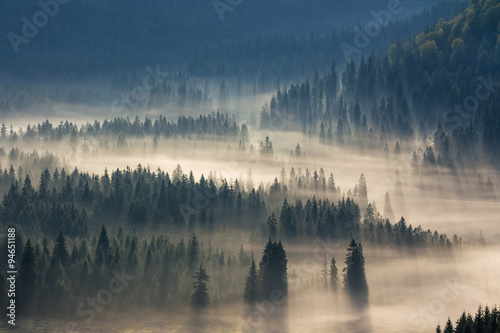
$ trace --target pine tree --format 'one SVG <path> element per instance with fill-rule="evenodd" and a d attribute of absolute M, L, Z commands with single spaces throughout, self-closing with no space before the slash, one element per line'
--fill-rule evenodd
<path fill-rule="evenodd" d="M 326 290 L 328 287 L 328 274 L 329 272 L 327 263 L 326 254 L 324 256 L 324 260 L 322 265 L 321 276 L 321 277 L 324 282 L 324 286 Z"/>
<path fill-rule="evenodd" d="M 246 280 L 244 294 L 244 299 L 248 304 L 252 304 L 259 299 L 259 285 L 258 274 L 254 260 L 253 259 L 249 270 L 249 275 Z"/>
<path fill-rule="evenodd" d="M 390 199 L 390 196 L 388 190 L 385 195 L 384 206 L 384 217 L 390 220 L 392 220 L 394 219 L 394 215 Z"/>
<path fill-rule="evenodd" d="M 344 289 L 355 306 L 366 306 L 368 302 L 369 291 L 365 273 L 365 258 L 364 260 L 362 245 L 357 243 L 353 239 L 349 246 L 345 262 L 346 266 L 343 270 L 344 274 Z"/>
<path fill-rule="evenodd" d="M 58 236 L 56 240 L 55 241 L 52 255 L 55 259 L 59 260 L 63 267 L 67 264 L 69 255 L 67 250 L 65 237 L 64 236 L 62 232 L 60 231 Z"/>
<path fill-rule="evenodd" d="M 105 226 L 103 225 L 101 229 L 101 230 L 98 242 L 97 244 L 96 253 L 100 250 L 98 249 L 102 249 L 104 255 L 106 255 L 109 247 L 109 240 Z"/>
<path fill-rule="evenodd" d="M 444 329 L 443 333 L 452 333 L 454 332 L 452 323 L 450 319 L 449 317 L 446 323 L 446 325 Z"/>
<path fill-rule="evenodd" d="M 190 242 L 188 252 L 188 267 L 192 273 L 192 270 L 193 272 L 198 263 L 199 257 L 199 250 L 198 241 L 195 235 L 194 233 Z"/>
<path fill-rule="evenodd" d="M 359 179 L 358 184 L 358 203 L 360 207 L 361 210 L 367 209 L 366 208 L 368 204 L 368 193 L 367 188 L 366 179 L 363 173 L 362 173 Z"/>
<path fill-rule="evenodd" d="M 199 310 L 206 308 L 209 304 L 209 297 L 208 293 L 207 282 L 209 281 L 209 277 L 205 268 L 204 269 L 200 263 L 200 265 L 196 273 L 193 277 L 195 279 L 194 286 L 194 291 L 191 297 L 191 305 L 194 309 Z"/>
<path fill-rule="evenodd" d="M 336 261 L 334 257 L 332 257 L 330 264 L 330 285 L 333 291 L 336 292 L 338 288 L 338 270 L 336 266 Z"/>

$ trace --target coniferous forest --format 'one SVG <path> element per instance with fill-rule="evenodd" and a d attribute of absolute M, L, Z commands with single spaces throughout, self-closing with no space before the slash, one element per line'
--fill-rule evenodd
<path fill-rule="evenodd" d="M 0 303 L 4 311 L 0 327 L 1 332 L 298 332 L 375 333 L 388 332 L 500 333 L 500 0 L 427 0 L 276 2 L 233 0 L 168 2 L 25 0 L 0 4 L 0 132 Z"/>

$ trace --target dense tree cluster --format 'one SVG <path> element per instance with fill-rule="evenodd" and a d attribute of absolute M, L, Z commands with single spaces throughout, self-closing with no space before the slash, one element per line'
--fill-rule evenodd
<path fill-rule="evenodd" d="M 204 2 L 194 1 L 167 3 L 157 0 L 139 8 L 134 1 L 113 1 L 107 4 L 81 1 L 59 6 L 55 16 L 42 31 L 32 24 L 33 15 L 43 9 L 35 2 L 6 4 L 0 18 L 3 31 L 15 33 L 19 37 L 8 37 L 0 45 L 2 74 L 15 74 L 19 77 L 46 77 L 78 79 L 96 74 L 101 75 L 123 70 L 161 63 L 184 66 L 187 60 L 206 45 L 215 45 L 222 40 L 230 41 L 270 33 L 288 35 L 292 34 L 303 35 L 312 30 L 321 35 L 341 26 L 349 26 L 360 18 L 364 21 L 372 18 L 364 7 L 385 9 L 388 5 L 385 0 L 363 1 L 359 4 L 341 2 L 323 1 L 310 5 L 297 0 L 268 2 L 260 0 L 245 4 L 221 1 L 217 2 Z M 435 1 L 423 0 L 418 5 L 408 1 L 404 5 L 406 15 L 431 5 Z M 36 31 L 26 38 L 22 32 L 24 15 Z M 291 22 L 289 16 L 300 16 L 302 20 Z M 425 19 L 421 26 L 433 22 Z M 214 59 L 212 63 L 217 64 L 219 59 Z M 144 27 L 144 22 L 150 23 Z"/>
<path fill-rule="evenodd" d="M 326 34 L 315 34 L 311 32 L 309 35 L 291 36 L 281 34 L 267 35 L 208 45 L 199 50 L 190 60 L 187 69 L 190 74 L 205 77 L 222 76 L 236 78 L 243 83 L 247 82 L 247 94 L 251 93 L 253 81 L 257 92 L 261 93 L 278 89 L 281 83 L 293 81 L 313 74 L 316 69 L 322 72 L 330 66 L 330 59 L 335 58 L 344 63 L 343 43 L 349 44 L 352 48 L 356 48 L 354 40 L 360 27 L 355 30 L 350 23 L 347 29 L 336 29 Z M 395 16 L 382 28 L 377 36 L 370 41 L 369 47 L 358 49 L 354 57 L 359 57 L 363 54 L 367 55 L 370 51 L 387 48 L 397 39 L 405 39 L 414 37 L 429 25 L 436 23 L 440 18 L 451 19 L 460 12 L 462 1 L 442 1 L 434 5 L 431 9 L 427 8 L 420 12 L 407 17 Z M 355 22 L 365 23 L 375 18 L 370 16 L 363 20 Z M 344 14 L 353 13 L 352 9 L 343 12 Z M 409 10 L 409 4 L 402 5 Z M 370 6 L 377 8 L 373 1 Z"/>
<path fill-rule="evenodd" d="M 138 169 L 115 170 L 109 175 L 107 171 L 101 177 L 80 172 L 76 169 L 68 175 L 65 170 L 50 172 L 46 170 L 40 175 L 40 184 L 36 190 L 28 175 L 21 184 L 17 181 L 13 182 L 0 207 L 0 216 L 3 225 L 14 223 L 27 232 L 38 236 L 42 233 L 53 234 L 59 230 L 72 237 L 85 236 L 90 230 L 101 224 L 126 225 L 140 230 L 163 227 L 200 228 L 212 231 L 225 225 L 249 228 L 257 227 L 267 214 L 264 189 L 244 188 L 236 179 L 232 185 L 224 179 L 219 179 L 211 175 L 208 180 L 202 175 L 199 181 L 195 181 L 192 173 L 185 175 L 179 165 L 170 175 L 160 170 L 154 171 L 142 168 L 139 164 Z"/>
<path fill-rule="evenodd" d="M 367 203 L 366 180 L 362 174 L 353 191 L 347 191 L 351 197 L 340 196 L 331 182 L 326 197 L 330 194 L 339 199 L 337 204 L 326 198 L 322 199 L 311 198 L 294 187 L 294 181 L 303 186 L 319 186 L 317 174 L 292 178 L 290 183 L 295 195 L 290 195 L 285 186 L 276 181 L 267 188 L 262 185 L 255 190 L 247 180 L 247 187 L 237 179 L 230 183 L 225 179 L 217 177 L 211 173 L 208 178 L 201 176 L 199 181 L 195 180 L 193 174 L 185 175 L 179 165 L 171 174 L 159 170 L 152 171 L 139 165 L 137 169 L 114 170 L 110 176 L 107 171 L 101 176 L 80 172 L 76 169 L 70 173 L 57 169 L 51 174 L 47 169 L 41 173 L 38 189 L 29 176 L 22 179 L 11 181 L 9 190 L 4 196 L 0 206 L 0 217 L 3 225 L 15 224 L 30 235 L 41 237 L 45 234 L 53 234 L 60 230 L 70 237 L 84 237 L 95 230 L 101 224 L 116 226 L 122 225 L 139 230 L 156 230 L 160 228 L 187 230 L 203 230 L 211 232 L 227 227 L 242 228 L 248 230 L 260 230 L 260 237 L 275 239 L 279 237 L 286 239 L 307 239 L 318 236 L 327 236 L 337 239 L 347 239 L 354 236 L 371 243 L 399 246 L 439 246 L 460 245 L 461 241 L 455 235 L 452 242 L 444 235 L 408 225 L 403 217 L 397 224 L 391 224 L 388 219 L 381 216 L 372 203 Z M 390 215 L 390 202 L 386 201 L 384 214 Z M 363 221 L 359 203 L 366 205 Z"/>
<path fill-rule="evenodd" d="M 314 198 L 303 204 L 301 200 L 297 200 L 293 205 L 285 199 L 277 214 L 273 213 L 261 227 L 261 233 L 274 239 L 280 236 L 284 239 L 293 240 L 314 237 L 330 237 L 330 239 L 338 239 L 347 240 L 354 237 L 368 243 L 397 247 L 439 247 L 448 248 L 461 245 L 462 241 L 455 234 L 451 241 L 446 234 L 440 234 L 436 231 L 424 230 L 421 226 L 415 227 L 408 225 L 403 217 L 394 224 L 379 214 L 375 214 L 370 203 L 362 223 L 359 206 L 349 198 L 340 200 L 335 204 L 327 199 L 321 200 Z"/>
<path fill-rule="evenodd" d="M 259 270 L 257 270 L 253 259 L 249 270 L 249 274 L 246 280 L 244 294 L 244 298 L 247 303 L 254 306 L 256 301 L 268 300 L 272 299 L 274 303 L 278 303 L 282 304 L 286 299 L 288 294 L 287 265 L 287 259 L 286 252 L 282 243 L 269 239 L 265 247 L 259 266 Z"/>
<path fill-rule="evenodd" d="M 174 137 L 178 136 L 187 137 L 192 135 L 207 139 L 214 138 L 238 138 L 245 141 L 248 137 L 248 129 L 245 124 L 238 125 L 233 117 L 213 111 L 210 115 L 201 115 L 195 118 L 183 116 L 179 116 L 176 122 L 170 121 L 160 115 L 158 119 L 153 120 L 147 117 L 142 122 L 137 115 L 133 121 L 128 118 L 117 117 L 111 120 L 106 119 L 102 123 L 96 119 L 93 124 L 88 122 L 79 126 L 74 123 L 67 121 L 54 125 L 47 120 L 41 124 L 27 126 L 25 130 L 21 128 L 16 132 L 11 126 L 9 131 L 3 123 L 0 129 L 0 139 L 12 142 L 26 142 L 42 140 L 47 141 L 55 141 L 68 138 L 74 142 L 79 138 L 95 137 L 100 138 L 113 135 L 119 136 L 119 143 L 123 144 L 127 137 L 142 137 L 146 136 L 167 137 Z"/>
<path fill-rule="evenodd" d="M 498 1 L 474 1 L 454 19 L 448 22 L 441 20 L 432 30 L 418 35 L 413 42 L 393 44 L 385 55 L 377 56 L 373 53 L 356 61 L 352 58 L 341 75 L 337 73 L 335 61 L 326 75 L 321 78 L 316 74 L 311 81 L 291 85 L 288 89 L 278 91 L 262 112 L 261 127 L 267 127 L 266 119 L 287 118 L 287 128 L 295 129 L 301 125 L 304 132 L 317 136 L 324 142 L 365 146 L 394 137 L 406 140 L 414 138 L 418 131 L 419 138 L 425 138 L 435 127 L 440 134 L 434 147 L 448 163 L 450 159 L 479 159 L 487 163 L 497 163 L 499 155 L 500 121 L 497 110 L 500 93 L 497 86 L 500 76 L 500 43 L 498 28 Z"/>
<path fill-rule="evenodd" d="M 468 332 L 473 333 L 496 333 L 500 332 L 500 312 L 496 306 L 491 310 L 488 306 L 482 307 L 480 305 L 475 315 L 467 314 L 464 311 L 458 320 L 457 319 L 455 326 L 449 318 L 448 320 L 443 328 L 439 324 L 436 328 L 436 333 L 464 333 Z"/>
<path fill-rule="evenodd" d="M 164 234 L 157 234 L 147 238 L 138 236 L 135 232 L 125 233 L 120 227 L 117 234 L 110 235 L 104 226 L 100 232 L 94 237 L 71 241 L 60 232 L 52 244 L 45 238 L 37 243 L 28 239 L 24 241 L 20 233 L 17 240 L 18 255 L 20 259 L 16 303 L 22 316 L 38 315 L 57 318 L 85 313 L 81 320 L 88 319 L 90 314 L 84 311 L 94 307 L 86 302 L 104 288 L 109 288 L 117 300 L 104 306 L 117 310 L 124 311 L 142 308 L 163 309 L 172 309 L 191 304 L 197 308 L 205 307 L 211 297 L 215 305 L 219 304 L 232 294 L 242 294 L 244 277 L 235 274 L 242 265 L 247 265 L 250 257 L 242 250 L 239 256 L 200 243 L 194 234 L 190 236 L 188 241 L 173 241 Z M 4 284 L 1 284 L 0 303 L 4 307 L 7 293 Z M 1 255 L 3 262 L 7 262 L 6 241 L 3 237 Z M 197 278 L 194 287 L 192 287 L 190 278 L 193 274 Z M 208 275 L 211 275 L 211 289 L 207 288 Z M 110 287 L 110 281 L 119 279 Z M 1 276 L 3 282 L 6 276 Z"/>
<path fill-rule="evenodd" d="M 57 86 L 44 88 L 26 83 L 6 83 L 0 84 L 0 114 L 8 115 L 17 112 L 41 112 L 50 113 L 55 110 L 54 106 L 58 104 L 84 105 L 105 108 L 110 111 L 132 114 L 141 110 L 177 108 L 187 108 L 212 109 L 213 100 L 210 94 L 210 83 L 206 81 L 202 90 L 195 81 L 182 72 L 172 75 L 161 72 L 160 66 L 154 69 L 147 67 L 150 71 L 133 71 L 132 74 L 123 72 L 115 74 L 109 79 L 109 87 L 105 89 L 92 87 L 88 87 L 70 84 L 66 87 Z M 153 70 L 160 71 L 144 85 L 144 78 L 150 78 Z"/>

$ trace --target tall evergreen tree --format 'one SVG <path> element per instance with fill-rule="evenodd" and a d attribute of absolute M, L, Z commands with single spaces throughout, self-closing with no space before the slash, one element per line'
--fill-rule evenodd
<path fill-rule="evenodd" d="M 64 266 L 67 264 L 69 256 L 66 244 L 66 240 L 64 235 L 63 235 L 62 231 L 60 231 L 58 236 L 55 241 L 52 256 L 56 259 Z"/>
<path fill-rule="evenodd" d="M 336 261 L 334 257 L 333 256 L 330 262 L 330 285 L 333 291 L 336 292 L 338 288 L 338 270 L 336 266 Z"/>
<path fill-rule="evenodd" d="M 446 323 L 446 325 L 443 332 L 446 333 L 452 333 L 454 332 L 452 323 L 450 319 L 449 317 Z"/>
<path fill-rule="evenodd" d="M 323 279 L 325 289 L 329 288 L 328 287 L 328 277 L 329 269 L 327 264 L 326 253 L 324 256 L 324 260 L 322 266 L 321 275 L 322 281 Z"/>
<path fill-rule="evenodd" d="M 194 309 L 199 310 L 206 308 L 209 304 L 209 297 L 208 293 L 207 282 L 209 281 L 209 277 L 205 268 L 200 264 L 200 265 L 196 273 L 193 277 L 195 279 L 194 286 L 194 291 L 191 297 L 191 305 Z"/>
<path fill-rule="evenodd" d="M 348 247 L 348 251 L 345 262 L 346 266 L 343 270 L 344 274 L 344 289 L 352 302 L 354 306 L 366 306 L 368 303 L 369 290 L 365 273 L 365 258 L 364 260 L 362 245 L 357 243 L 353 239 Z"/>
<path fill-rule="evenodd" d="M 193 234 L 189 244 L 188 255 L 188 268 L 193 272 L 198 263 L 199 257 L 199 248 L 198 241 L 195 235 L 196 234 Z"/>
<path fill-rule="evenodd" d="M 258 274 L 254 260 L 253 259 L 249 270 L 249 274 L 246 280 L 244 294 L 244 299 L 248 304 L 252 304 L 259 299 L 259 290 L 260 288 L 259 283 Z"/>
<path fill-rule="evenodd" d="M 361 211 L 363 211 L 368 205 L 368 193 L 367 188 L 366 179 L 363 173 L 362 173 L 359 179 L 358 184 L 358 203 L 360 207 Z"/>
<path fill-rule="evenodd" d="M 388 220 L 392 220 L 394 219 L 394 215 L 390 198 L 389 192 L 387 191 L 385 195 L 384 204 L 384 217 L 390 219 Z"/>
<path fill-rule="evenodd" d="M 105 226 L 103 225 L 101 229 L 101 230 L 98 242 L 97 244 L 96 253 L 101 249 L 102 249 L 104 255 L 106 255 L 109 247 L 109 240 Z"/>

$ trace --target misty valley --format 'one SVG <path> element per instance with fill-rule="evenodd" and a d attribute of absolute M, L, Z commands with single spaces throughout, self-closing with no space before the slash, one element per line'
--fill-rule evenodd
<path fill-rule="evenodd" d="M 500 0 L 459 0 L 319 1 L 309 4 L 294 0 L 265 3 L 261 1 L 165 2 L 27 0 L 3 5 L 0 27 L 7 37 L 0 44 L 0 303 L 5 309 L 0 332 L 391 332 L 500 333 Z M 26 39 L 23 23 L 35 26 L 37 33 Z"/>

